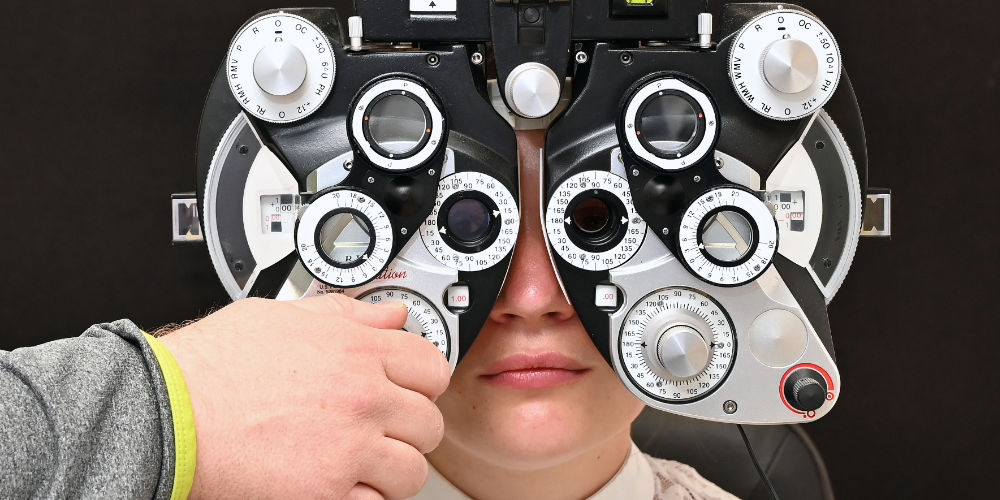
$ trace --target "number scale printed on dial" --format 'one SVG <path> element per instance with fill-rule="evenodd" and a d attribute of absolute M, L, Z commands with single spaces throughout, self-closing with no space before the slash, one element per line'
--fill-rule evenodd
<path fill-rule="evenodd" d="M 402 302 L 408 308 L 408 316 L 402 330 L 424 337 L 435 345 L 446 358 L 450 359 L 450 344 L 447 328 L 442 318 L 430 301 L 418 294 L 409 290 L 392 288 L 394 289 L 377 289 L 362 296 L 357 299 L 375 304 L 386 302 Z"/>
<path fill-rule="evenodd" d="M 705 397 L 722 383 L 731 369 L 736 351 L 736 338 L 731 320 L 723 309 L 712 299 L 698 291 L 686 288 L 668 288 L 653 293 L 640 300 L 624 319 L 618 348 L 621 364 L 633 384 L 650 397 L 668 403 L 690 402 Z"/>

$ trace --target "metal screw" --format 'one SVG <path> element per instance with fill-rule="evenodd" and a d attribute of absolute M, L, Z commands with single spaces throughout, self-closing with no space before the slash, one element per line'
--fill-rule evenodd
<path fill-rule="evenodd" d="M 537 8 L 530 7 L 524 10 L 522 16 L 525 22 L 530 24 L 534 24 L 538 22 L 541 18 L 541 14 Z"/>
<path fill-rule="evenodd" d="M 629 52 L 623 52 L 620 56 L 620 61 L 621 63 L 626 65 L 631 64 L 633 60 L 633 55 Z"/>
<path fill-rule="evenodd" d="M 829 269 L 833 267 L 833 261 L 829 258 L 824 258 L 823 263 L 825 268 Z"/>
<path fill-rule="evenodd" d="M 438 65 L 439 61 L 439 59 L 438 55 L 434 54 L 429 54 L 426 59 L 427 64 L 433 66 L 434 66 Z"/>
<path fill-rule="evenodd" d="M 692 179 L 697 183 L 700 183 L 702 179 L 701 176 L 697 175 Z"/>
<path fill-rule="evenodd" d="M 623 157 L 621 152 L 619 151 L 618 155 L 617 156 L 617 160 L 619 163 L 623 163 Z"/>
<path fill-rule="evenodd" d="M 240 145 L 238 148 L 238 150 L 241 155 L 245 155 L 248 154 L 249 150 L 249 148 L 248 147 L 244 145 Z"/>
<path fill-rule="evenodd" d="M 368 183 L 374 183 L 375 181 L 374 177 L 368 177 Z"/>
<path fill-rule="evenodd" d="M 443 162 L 448 162 L 450 157 L 448 151 L 446 150 L 444 154 Z"/>
<path fill-rule="evenodd" d="M 633 169 L 632 171 L 632 175 L 634 176 L 638 176 L 639 174 L 639 170 L 637 169 Z"/>
<path fill-rule="evenodd" d="M 351 171 L 351 170 L 353 166 L 353 161 L 351 160 L 345 160 L 343 164 L 343 168 L 347 171 Z"/>
<path fill-rule="evenodd" d="M 716 167 L 721 170 L 725 165 L 725 161 L 720 157 L 716 157 L 715 162 Z"/>
<path fill-rule="evenodd" d="M 579 64 L 584 64 L 588 62 L 589 58 L 589 57 L 585 52 L 581 51 L 580 51 L 576 53 L 575 57 L 575 61 Z"/>
<path fill-rule="evenodd" d="M 738 407 L 737 403 L 732 400 L 727 400 L 723 405 L 723 409 L 725 413 L 729 414 L 733 414 L 737 411 Z"/>
<path fill-rule="evenodd" d="M 476 65 L 479 65 L 483 63 L 484 59 L 484 57 L 482 53 L 478 52 L 472 54 L 471 58 L 471 62 Z"/>
<path fill-rule="evenodd" d="M 662 235 L 666 236 L 668 235 L 670 231 L 669 228 L 663 228 L 661 232 L 662 234 Z"/>
<path fill-rule="evenodd" d="M 436 170 L 434 169 L 429 169 L 428 172 L 428 174 L 432 176 L 436 175 Z"/>
<path fill-rule="evenodd" d="M 408 234 L 408 229 L 406 228 L 401 228 L 400 231 L 401 234 L 404 235 Z"/>

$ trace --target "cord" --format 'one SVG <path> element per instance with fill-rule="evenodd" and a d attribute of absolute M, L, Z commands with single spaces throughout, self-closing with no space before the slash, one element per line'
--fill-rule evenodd
<path fill-rule="evenodd" d="M 772 500 L 778 500 L 778 496 L 772 484 L 759 464 L 754 452 L 751 444 L 741 424 L 737 424 L 738 429 L 746 446 L 751 459 L 762 481 L 767 488 Z"/>

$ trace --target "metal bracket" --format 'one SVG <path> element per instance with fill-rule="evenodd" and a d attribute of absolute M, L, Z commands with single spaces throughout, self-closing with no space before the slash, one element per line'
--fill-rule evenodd
<path fill-rule="evenodd" d="M 171 194 L 172 222 L 173 231 L 172 238 L 172 243 L 202 243 L 205 241 L 201 230 L 197 200 L 195 193 Z"/>
<path fill-rule="evenodd" d="M 886 238 L 891 237 L 892 233 L 891 228 L 891 191 L 887 189 L 869 188 L 867 198 L 865 202 L 865 206 L 861 237 L 873 237 Z"/>

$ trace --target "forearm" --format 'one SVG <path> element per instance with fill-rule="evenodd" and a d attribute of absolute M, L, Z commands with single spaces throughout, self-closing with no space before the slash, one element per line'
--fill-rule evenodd
<path fill-rule="evenodd" d="M 170 498 L 174 477 L 173 427 L 167 392 L 159 366 L 141 331 L 128 321 L 93 326 L 79 338 L 61 340 L 40 346 L 0 353 L 0 498 L 47 497 L 57 498 L 74 497 Z"/>

